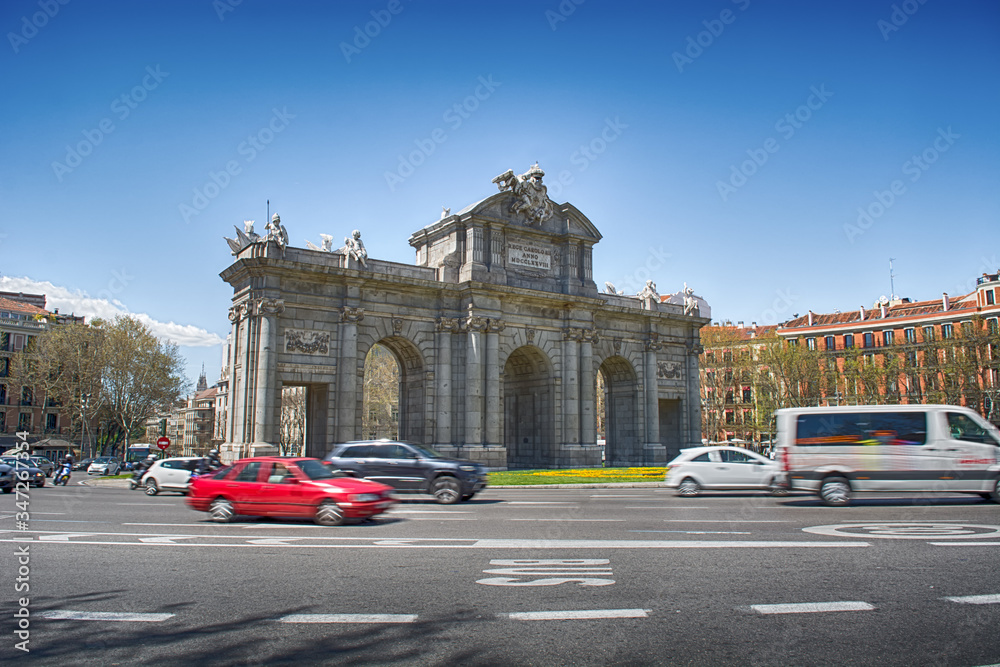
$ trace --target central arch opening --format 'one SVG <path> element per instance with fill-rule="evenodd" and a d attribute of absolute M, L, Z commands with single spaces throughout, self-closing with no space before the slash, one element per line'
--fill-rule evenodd
<path fill-rule="evenodd" d="M 524 346 L 514 351 L 508 358 L 504 367 L 503 384 L 504 443 L 507 450 L 507 468 L 527 468 L 551 465 L 553 458 L 552 451 L 554 440 L 554 415 L 551 365 L 540 349 L 532 346 Z"/>
<path fill-rule="evenodd" d="M 639 417 L 637 408 L 638 394 L 638 378 L 631 364 L 621 356 L 611 356 L 600 365 L 598 389 L 602 391 L 603 412 L 602 419 L 605 441 L 605 464 L 609 467 L 625 465 L 630 461 L 635 461 L 640 444 L 639 437 Z"/>
<path fill-rule="evenodd" d="M 423 444 L 424 437 L 424 364 L 418 349 L 406 339 L 394 336 L 382 339 L 373 345 L 366 356 L 364 367 L 364 386 L 362 404 L 362 437 L 373 439 L 381 438 L 400 439 Z"/>

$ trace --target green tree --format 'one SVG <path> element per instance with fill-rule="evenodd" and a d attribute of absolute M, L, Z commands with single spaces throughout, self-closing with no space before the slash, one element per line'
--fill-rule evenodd
<path fill-rule="evenodd" d="M 104 407 L 110 417 L 110 421 L 119 429 L 118 438 L 124 438 L 123 451 L 126 451 L 133 433 L 141 433 L 145 420 L 157 412 L 158 408 L 166 408 L 179 398 L 187 388 L 187 383 L 183 378 L 183 360 L 175 344 L 158 340 L 145 325 L 135 318 L 125 315 L 109 323 L 101 321 L 93 323 L 103 336 L 103 348 L 107 352 L 101 379 Z M 116 440 L 109 443 L 114 447 Z"/>
<path fill-rule="evenodd" d="M 397 362 L 393 354 L 385 346 L 374 344 L 368 353 L 365 361 L 362 430 L 366 438 L 397 438 L 399 431 L 399 390 L 400 374 Z"/>

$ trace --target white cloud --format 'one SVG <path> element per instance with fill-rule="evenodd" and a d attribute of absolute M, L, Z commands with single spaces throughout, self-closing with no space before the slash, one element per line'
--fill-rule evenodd
<path fill-rule="evenodd" d="M 159 338 L 173 342 L 181 346 L 196 347 L 210 347 L 223 344 L 224 340 L 218 335 L 196 326 L 161 322 L 144 313 L 132 313 L 118 299 L 95 298 L 82 291 L 56 285 L 46 281 L 37 281 L 24 277 L 19 278 L 4 276 L 0 278 L 0 291 L 46 294 L 46 309 L 50 311 L 57 309 L 63 314 L 73 314 L 91 319 L 97 317 L 104 319 L 112 319 L 119 315 L 129 314 L 143 323 Z"/>

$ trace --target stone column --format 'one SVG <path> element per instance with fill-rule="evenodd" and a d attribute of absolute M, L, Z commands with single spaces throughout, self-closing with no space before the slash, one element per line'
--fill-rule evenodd
<path fill-rule="evenodd" d="M 485 440 L 486 444 L 495 445 L 500 445 L 500 384 L 499 349 L 499 334 L 505 327 L 505 323 L 501 320 L 491 318 L 488 322 L 486 337 L 485 379 L 485 421 L 486 427 Z"/>
<path fill-rule="evenodd" d="M 596 379 L 593 364 L 593 344 L 599 341 L 596 331 L 592 329 L 584 331 L 580 347 L 580 396 L 581 416 L 580 436 L 582 444 L 595 445 L 597 441 L 596 426 Z"/>
<path fill-rule="evenodd" d="M 657 380 L 657 370 L 656 355 L 662 344 L 658 342 L 658 334 L 652 332 L 650 340 L 646 341 L 645 362 L 645 399 L 646 444 L 659 445 L 658 385 Z"/>
<path fill-rule="evenodd" d="M 436 346 L 437 362 L 435 372 L 435 377 L 437 382 L 436 430 L 434 437 L 435 444 L 444 445 L 452 444 L 452 336 L 453 332 L 458 331 L 458 319 L 440 317 L 437 322 Z"/>
<path fill-rule="evenodd" d="M 256 301 L 255 306 L 258 327 L 253 420 L 253 444 L 258 445 L 273 445 L 277 442 L 278 425 L 275 418 L 277 408 L 275 397 L 277 392 L 276 363 L 277 327 L 276 316 L 284 310 L 284 302 L 279 299 L 262 298 Z"/>
<path fill-rule="evenodd" d="M 699 330 L 695 328 L 692 334 L 692 338 L 687 345 L 686 368 L 685 384 L 687 388 L 685 403 L 682 407 L 682 415 L 687 418 L 682 421 L 682 441 L 681 446 L 695 446 L 700 445 L 702 436 L 701 429 L 701 399 L 699 393 L 699 356 L 705 352 L 700 342 L 700 335 Z"/>
<path fill-rule="evenodd" d="M 563 444 L 580 444 L 579 360 L 578 353 L 580 330 L 576 329 L 568 329 L 563 332 L 562 350 L 563 432 Z"/>
<path fill-rule="evenodd" d="M 484 407 L 483 384 L 483 364 L 482 333 L 486 326 L 486 319 L 473 314 L 471 305 L 466 319 L 467 341 L 465 418 L 466 423 L 464 445 L 481 445 L 483 441 L 483 413 Z"/>
<path fill-rule="evenodd" d="M 345 442 L 357 439 L 357 366 L 357 324 L 364 319 L 364 308 L 342 307 L 339 335 L 339 353 L 337 371 L 337 425 L 336 430 L 338 442 Z"/>

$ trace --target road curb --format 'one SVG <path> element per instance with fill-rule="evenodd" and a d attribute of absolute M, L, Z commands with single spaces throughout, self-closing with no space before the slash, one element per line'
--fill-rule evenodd
<path fill-rule="evenodd" d="M 614 483 L 590 483 L 568 484 L 535 484 L 513 485 L 488 485 L 488 489 L 585 489 L 616 488 L 649 488 L 664 487 L 664 481 L 656 482 L 636 482 Z"/>
<path fill-rule="evenodd" d="M 98 478 L 94 479 L 85 479 L 80 483 L 86 486 L 108 488 L 129 488 L 130 479 L 107 479 Z"/>

